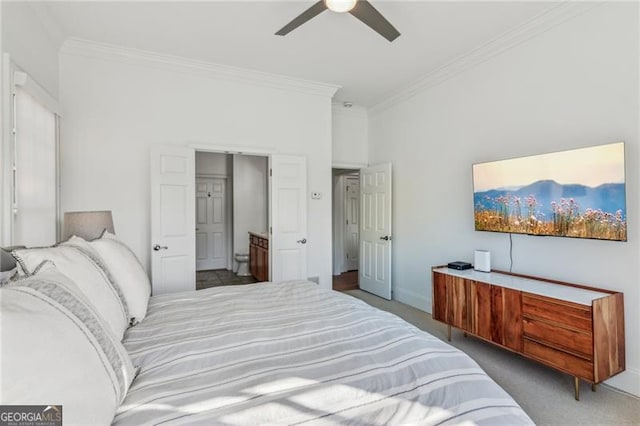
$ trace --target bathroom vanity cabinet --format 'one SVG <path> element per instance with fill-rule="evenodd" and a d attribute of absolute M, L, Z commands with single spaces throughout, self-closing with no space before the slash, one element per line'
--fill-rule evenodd
<path fill-rule="evenodd" d="M 251 232 L 249 233 L 250 243 L 249 247 L 250 251 L 249 270 L 252 276 L 259 282 L 269 281 L 269 239 L 267 234 L 263 234 Z"/>

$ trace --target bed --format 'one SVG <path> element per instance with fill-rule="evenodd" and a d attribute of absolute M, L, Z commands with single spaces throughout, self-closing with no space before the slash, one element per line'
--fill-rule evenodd
<path fill-rule="evenodd" d="M 464 353 L 389 313 L 378 310 L 349 295 L 320 289 L 317 284 L 305 280 L 223 287 L 151 297 L 145 319 L 125 332 L 123 343 L 133 363 L 139 370 L 114 418 L 115 425 L 144 424 L 448 424 L 532 424 L 531 420 L 513 399 Z"/>
<path fill-rule="evenodd" d="M 18 276 L 0 290 L 0 327 L 2 331 L 0 405 L 56 404 L 65 425 L 215 424 L 234 425 L 288 424 L 468 424 L 513 425 L 533 423 L 515 401 L 466 354 L 396 317 L 348 295 L 320 288 L 317 284 L 305 281 L 230 286 L 150 297 L 151 285 L 145 270 L 131 250 L 114 235 L 106 231 L 100 238 L 88 241 L 75 236 L 54 246 L 13 250 Z"/>

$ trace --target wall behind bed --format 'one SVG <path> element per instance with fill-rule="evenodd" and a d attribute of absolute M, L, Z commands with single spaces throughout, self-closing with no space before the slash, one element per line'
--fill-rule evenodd
<path fill-rule="evenodd" d="M 62 36 L 47 18 L 46 14 L 40 13 L 43 6 L 37 3 L 27 2 L 14 2 L 0 1 L 0 40 L 1 52 L 9 55 L 11 61 L 20 69 L 25 72 L 54 98 L 58 100 L 58 73 L 59 69 L 58 50 L 62 42 Z M 11 173 L 11 155 L 8 155 L 13 140 L 10 127 L 11 94 L 5 91 L 4 83 L 10 76 L 4 74 L 5 70 L 3 66 L 0 72 L 0 111 L 2 115 L 0 124 L 0 244 L 7 245 L 12 245 L 11 236 L 11 219 L 12 214 L 11 197 L 12 184 Z"/>
<path fill-rule="evenodd" d="M 514 235 L 514 272 L 553 278 L 623 291 L 625 299 L 627 359 L 627 371 L 609 381 L 613 385 L 640 396 L 640 279 L 639 160 L 638 57 L 639 47 L 638 6 L 634 3 L 613 3 L 598 5 L 505 51 L 490 56 L 474 67 L 453 75 L 400 101 L 380 105 L 370 113 L 370 162 L 392 161 L 394 169 L 394 197 L 393 214 L 394 242 L 393 265 L 394 298 L 431 312 L 431 278 L 429 267 L 455 260 L 473 261 L 473 250 L 490 249 L 493 269 L 509 269 L 509 238 L 507 234 L 474 231 L 471 167 L 474 163 L 621 141 L 626 141 L 626 173 L 629 240 L 625 243 L 565 238 Z"/>
<path fill-rule="evenodd" d="M 71 40 L 63 45 L 60 56 L 60 98 L 64 113 L 61 129 L 61 200 L 63 210 L 113 209 L 116 233 L 131 246 L 148 269 L 150 262 L 149 151 L 152 144 L 207 144 L 268 149 L 281 154 L 302 155 L 308 158 L 308 189 L 323 192 L 322 200 L 308 200 L 308 276 L 319 276 L 321 286 L 331 288 L 331 99 L 335 87 L 268 76 L 261 80 L 250 73 L 219 68 L 212 72 L 206 64 L 187 63 L 149 53 Z"/>
<path fill-rule="evenodd" d="M 0 2 L 1 16 L 2 52 L 9 54 L 12 61 L 31 76 L 40 85 L 47 90 L 52 97 L 58 99 L 58 53 L 63 37 L 59 32 L 54 24 L 47 20 L 47 14 L 41 13 L 42 5 L 30 2 L 4 2 Z"/>

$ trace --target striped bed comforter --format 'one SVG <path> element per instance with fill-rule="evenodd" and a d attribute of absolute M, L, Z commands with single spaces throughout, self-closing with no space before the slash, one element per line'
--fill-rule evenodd
<path fill-rule="evenodd" d="M 206 290 L 151 297 L 147 318 L 127 332 L 124 342 L 134 364 L 141 368 L 114 420 L 114 424 L 241 424 L 252 425 L 275 424 L 329 424 L 342 423 L 375 425 L 392 424 L 533 424 L 529 418 L 514 400 L 462 352 L 395 316 L 372 307 L 348 295 L 320 289 L 316 284 L 302 281 L 211 288 Z"/>

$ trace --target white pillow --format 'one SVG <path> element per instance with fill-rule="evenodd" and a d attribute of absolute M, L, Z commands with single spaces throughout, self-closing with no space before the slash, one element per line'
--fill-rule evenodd
<path fill-rule="evenodd" d="M 63 424 L 110 424 L 117 408 L 124 398 L 134 375 L 134 369 L 124 347 L 113 335 L 108 326 L 72 281 L 52 267 L 43 268 L 37 275 L 22 279 L 0 289 L 0 328 L 2 332 L 2 343 L 0 351 L 2 362 L 2 379 L 0 383 L 0 404 L 25 405 L 35 404 L 63 406 Z"/>
<path fill-rule="evenodd" d="M 52 261 L 58 270 L 72 280 L 94 306 L 96 310 L 104 319 L 110 327 L 116 337 L 121 340 L 128 325 L 129 318 L 128 309 L 118 285 L 101 263 L 99 257 L 87 242 L 77 237 L 73 237 L 67 241 L 54 247 L 19 249 L 12 252 L 18 263 L 19 267 L 27 275 L 32 275 L 39 264 L 46 260 Z"/>
<path fill-rule="evenodd" d="M 106 230 L 99 239 L 91 241 L 90 244 L 100 256 L 120 287 L 128 306 L 132 324 L 142 320 L 146 315 L 149 298 L 151 294 L 151 285 L 148 276 L 137 258 L 131 249 Z"/>

